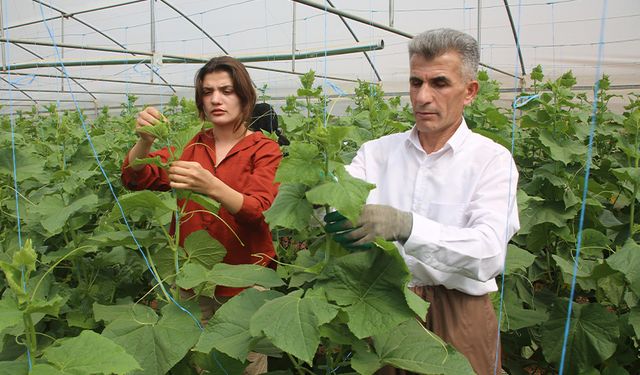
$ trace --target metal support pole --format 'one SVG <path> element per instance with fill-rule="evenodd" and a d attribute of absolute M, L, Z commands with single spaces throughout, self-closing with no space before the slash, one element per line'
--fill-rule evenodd
<path fill-rule="evenodd" d="M 65 33 L 64 28 L 64 23 L 65 17 L 60 17 L 61 23 L 61 44 L 62 46 L 60 48 L 61 60 L 64 60 L 64 42 L 65 44 L 64 37 Z M 62 77 L 60 82 L 61 84 L 61 92 L 64 92 L 64 78 Z"/>
<path fill-rule="evenodd" d="M 4 38 L 4 25 L 3 8 L 3 4 L 4 2 L 0 0 L 0 38 Z M 3 70 L 6 70 L 7 64 L 8 66 L 6 59 L 5 46 L 4 44 L 8 42 L 3 42 L 0 46 L 1 50 L 2 66 Z"/>
<path fill-rule="evenodd" d="M 292 52 L 291 50 L 292 58 L 292 72 L 295 72 L 295 64 L 296 42 L 296 3 L 292 1 Z"/>
<path fill-rule="evenodd" d="M 482 0 L 478 0 L 477 3 L 477 40 L 479 48 L 481 48 L 481 14 L 482 4 Z"/>
<path fill-rule="evenodd" d="M 389 27 L 394 27 L 394 17 L 395 9 L 394 11 L 395 4 L 394 0 L 389 0 Z"/>
<path fill-rule="evenodd" d="M 152 56 L 155 55 L 156 50 L 155 29 L 155 0 L 150 0 L 150 34 L 151 38 L 150 45 Z M 153 63 L 153 59 L 152 58 L 150 80 L 153 84 L 153 75 L 154 77 L 153 71 L 155 67 Z"/>

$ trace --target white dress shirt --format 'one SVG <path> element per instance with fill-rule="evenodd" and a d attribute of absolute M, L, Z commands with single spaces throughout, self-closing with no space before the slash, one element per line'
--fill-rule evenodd
<path fill-rule="evenodd" d="M 518 173 L 510 153 L 507 149 L 487 138 L 471 132 L 464 121 L 441 150 L 427 154 L 420 144 L 416 127 L 404 133 L 393 134 L 364 143 L 347 169 L 351 175 L 375 184 L 376 188 L 370 192 L 366 203 L 388 205 L 413 214 L 413 226 L 410 237 L 404 244 L 396 243 L 413 277 L 410 285 L 440 285 L 472 295 L 483 295 L 498 289 L 494 278 L 503 271 L 507 242 L 519 228 L 516 196 Z"/>

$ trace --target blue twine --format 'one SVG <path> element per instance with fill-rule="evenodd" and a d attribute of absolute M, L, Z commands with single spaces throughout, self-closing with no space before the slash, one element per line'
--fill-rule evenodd
<path fill-rule="evenodd" d="M 535 94 L 533 95 L 528 95 L 520 96 L 515 98 L 513 104 L 513 108 L 514 110 L 520 108 L 524 106 L 533 100 L 539 97 L 541 95 L 539 94 Z M 515 117 L 514 119 L 514 124 L 515 122 Z M 513 154 L 513 150 L 512 148 L 512 152 Z"/>
<path fill-rule="evenodd" d="M 138 241 L 134 234 L 132 229 L 127 219 L 122 206 L 103 166 L 87 129 L 84 117 L 79 107 L 72 88 L 67 70 L 62 61 L 55 39 L 54 35 L 45 18 L 42 3 L 39 3 L 43 22 L 49 34 L 51 40 L 59 63 L 69 88 L 70 93 L 75 107 L 81 121 L 81 125 L 98 166 L 107 183 L 110 191 L 113 196 L 126 226 L 136 246 L 143 258 L 147 267 L 158 284 L 162 286 L 162 281 L 159 277 L 153 270 Z M 195 322 L 198 327 L 202 330 L 202 326 L 199 320 L 189 311 L 177 302 L 168 292 L 166 295 L 172 303 L 173 303 L 181 310 L 189 315 Z"/>
<path fill-rule="evenodd" d="M 499 305 L 498 322 L 496 346 L 496 352 L 494 362 L 494 369 L 493 374 L 496 375 L 498 370 L 501 336 L 501 330 L 504 302 L 505 277 L 506 265 L 506 257 L 507 249 L 505 249 L 504 267 L 501 274 L 500 301 Z M 519 66 L 518 61 L 518 51 L 520 47 L 520 32 L 521 6 L 520 0 L 518 3 L 518 12 L 516 38 L 516 53 L 514 67 L 515 67 L 514 78 L 514 87 L 517 88 L 518 84 Z M 513 103 L 512 117 L 511 142 L 511 153 L 513 156 L 515 149 L 516 117 L 517 99 Z M 512 189 L 513 175 L 513 163 L 511 163 L 509 170 L 509 184 L 507 196 L 510 201 L 510 193 Z M 505 229 L 505 237 L 508 235 L 509 217 L 511 206 L 509 201 L 506 214 L 507 218 Z M 534 98 L 530 98 L 520 105 L 521 106 Z M 508 238 L 505 238 L 506 246 L 508 246 Z"/>
<path fill-rule="evenodd" d="M 566 349 L 568 340 L 574 295 L 582 240 L 582 235 L 586 205 L 588 186 L 591 164 L 593 145 L 593 140 L 595 131 L 596 123 L 598 93 L 600 84 L 601 68 L 603 56 L 605 20 L 608 0 L 604 0 L 601 20 L 600 41 L 598 51 L 598 60 L 595 77 L 594 94 L 594 98 L 592 106 L 591 121 L 588 148 L 585 171 L 581 209 L 577 238 L 576 253 L 574 262 L 571 286 L 567 315 L 565 323 L 564 334 L 561 358 L 559 371 L 559 375 L 563 375 L 566 355 Z"/>
<path fill-rule="evenodd" d="M 11 80 L 11 65 L 9 62 L 7 65 L 8 80 L 11 84 L 9 85 L 9 113 L 13 115 L 10 118 L 11 138 L 12 152 L 12 162 L 14 186 L 13 185 L 16 210 L 17 231 L 19 248 L 22 249 L 23 246 L 21 230 L 21 223 L 19 201 L 19 195 L 17 173 L 17 160 L 15 142 L 15 122 L 13 98 L 13 86 L 12 84 L 17 84 Z M 23 290 L 26 294 L 27 290 L 25 268 L 25 266 L 21 266 L 21 282 Z M 29 346 L 27 344 L 26 349 L 26 353 L 29 372 L 31 372 L 33 365 Z M 11 62 L 10 55 L 9 43 L 5 43 L 5 54 L 7 57 L 7 61 Z M 5 26 L 4 31 L 9 39 L 9 30 Z M 6 14 L 3 20 L 3 25 L 7 25 Z M 3 0 L 3 5 L 5 9 L 8 9 L 6 2 Z"/>
<path fill-rule="evenodd" d="M 329 87 L 337 94 L 340 96 L 345 96 L 346 94 L 346 92 L 344 91 L 337 85 L 333 82 L 329 80 L 326 81 L 326 82 Z"/>
<path fill-rule="evenodd" d="M 18 78 L 14 80 L 13 81 L 10 77 L 10 72 L 11 68 L 9 64 L 8 67 L 9 76 L 7 80 L 10 84 L 10 85 L 21 86 L 27 86 L 31 84 L 35 79 L 36 78 L 35 74 L 29 74 Z M 8 47 L 4 47 L 7 51 L 8 54 Z M 29 79 L 29 81 L 27 82 L 22 82 L 26 80 Z"/>

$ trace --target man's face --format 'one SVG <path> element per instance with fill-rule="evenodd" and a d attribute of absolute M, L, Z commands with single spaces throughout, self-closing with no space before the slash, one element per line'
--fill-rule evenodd
<path fill-rule="evenodd" d="M 206 118 L 217 126 L 235 126 L 240 121 L 242 108 L 240 99 L 234 89 L 233 82 L 229 74 L 225 71 L 215 71 L 205 75 L 202 82 L 203 90 L 203 95 L 202 97 Z"/>
<path fill-rule="evenodd" d="M 429 60 L 420 55 L 413 55 L 410 59 L 410 97 L 416 121 L 416 125 L 421 138 L 438 144 L 440 148 L 453 134 L 461 122 L 464 106 L 471 103 L 478 90 L 478 84 L 476 80 L 466 81 L 461 74 L 462 63 L 458 53 L 451 51 Z"/>

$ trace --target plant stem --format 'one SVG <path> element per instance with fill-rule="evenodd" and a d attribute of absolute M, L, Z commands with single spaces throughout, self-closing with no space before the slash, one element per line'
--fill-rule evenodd
<path fill-rule="evenodd" d="M 37 347 L 37 341 L 35 331 L 35 329 L 31 315 L 31 313 L 23 313 L 23 321 L 25 328 L 26 333 L 27 347 L 32 356 L 35 354 Z"/>

